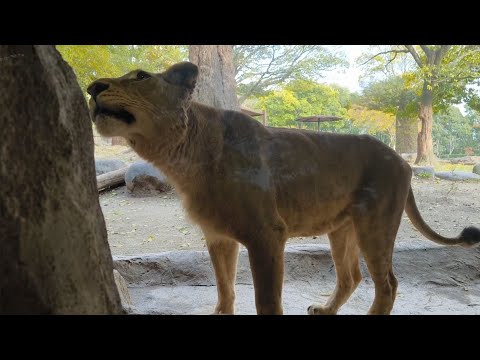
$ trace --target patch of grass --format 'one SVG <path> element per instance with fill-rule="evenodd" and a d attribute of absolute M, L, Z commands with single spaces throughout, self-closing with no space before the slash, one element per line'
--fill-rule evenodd
<path fill-rule="evenodd" d="M 438 172 L 444 172 L 459 171 L 472 172 L 473 169 L 473 165 L 455 164 L 448 163 L 438 162 L 435 167 L 435 171 Z"/>
<path fill-rule="evenodd" d="M 424 172 L 422 172 L 418 174 L 417 177 L 423 179 L 430 179 L 434 176 L 430 173 Z"/>

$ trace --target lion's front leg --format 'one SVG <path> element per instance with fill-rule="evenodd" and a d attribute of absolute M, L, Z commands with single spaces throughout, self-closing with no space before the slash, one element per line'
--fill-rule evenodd
<path fill-rule="evenodd" d="M 235 310 L 235 284 L 239 246 L 238 242 L 228 238 L 215 234 L 205 232 L 208 249 L 215 273 L 216 279 L 218 299 L 214 314 L 234 314 Z"/>

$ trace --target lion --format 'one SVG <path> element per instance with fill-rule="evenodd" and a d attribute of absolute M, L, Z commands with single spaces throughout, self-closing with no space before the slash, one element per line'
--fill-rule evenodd
<path fill-rule="evenodd" d="M 468 226 L 456 238 L 446 238 L 433 231 L 423 220 L 417 208 L 411 186 L 412 171 L 410 165 L 392 149 L 371 136 L 313 132 L 307 130 L 266 127 L 241 112 L 218 109 L 193 101 L 191 97 L 199 72 L 197 66 L 187 61 L 173 65 L 162 73 L 151 73 L 141 70 L 132 71 L 119 78 L 105 78 L 94 81 L 88 88 L 91 118 L 101 136 L 123 136 L 138 155 L 158 167 L 174 185 L 189 216 L 203 231 L 215 273 L 218 297 L 214 314 L 235 314 L 235 284 L 239 243 L 247 248 L 253 280 L 257 314 L 283 314 L 282 295 L 285 244 L 290 237 L 327 234 L 336 271 L 336 288 L 325 304 L 313 303 L 307 310 L 308 314 L 336 314 L 358 286 L 362 278 L 358 255 L 363 255 L 375 286 L 375 298 L 367 314 L 390 314 L 396 297 L 397 281 L 392 268 L 392 256 L 394 244 L 404 209 L 413 224 L 425 237 L 438 244 L 471 247 L 480 243 L 480 229 Z"/>

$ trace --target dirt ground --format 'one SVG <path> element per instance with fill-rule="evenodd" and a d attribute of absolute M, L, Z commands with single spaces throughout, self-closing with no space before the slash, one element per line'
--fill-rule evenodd
<path fill-rule="evenodd" d="M 131 255 L 145 253 L 155 253 L 174 250 L 206 250 L 206 244 L 201 230 L 188 219 L 178 197 L 174 191 L 167 192 L 159 196 L 139 198 L 130 196 L 125 186 L 124 186 L 119 188 L 100 194 L 100 201 L 106 223 L 110 245 L 113 255 Z M 418 206 L 425 220 L 433 229 L 446 236 L 456 236 L 464 226 L 471 225 L 480 226 L 480 182 L 454 182 L 442 180 L 422 179 L 413 178 L 412 184 Z M 405 213 L 397 237 L 397 242 L 424 238 L 410 223 Z M 326 236 L 313 237 L 291 238 L 288 243 L 329 243 Z"/>

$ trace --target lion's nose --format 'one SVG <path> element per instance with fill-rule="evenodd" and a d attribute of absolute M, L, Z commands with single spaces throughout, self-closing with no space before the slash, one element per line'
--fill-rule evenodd
<path fill-rule="evenodd" d="M 109 84 L 104 83 L 100 82 L 94 82 L 87 88 L 87 92 L 93 97 L 94 101 L 98 95 L 109 88 Z"/>

